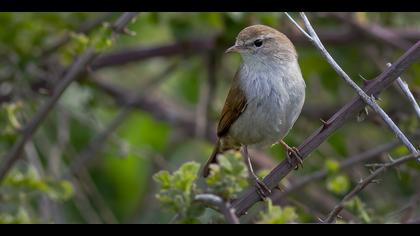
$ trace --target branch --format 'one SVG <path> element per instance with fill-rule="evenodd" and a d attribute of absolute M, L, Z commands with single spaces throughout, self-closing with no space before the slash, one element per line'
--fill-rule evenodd
<path fill-rule="evenodd" d="M 404 82 L 399 76 L 396 81 L 398 85 L 414 109 L 418 119 L 420 120 L 420 108 L 415 99 L 408 86 L 406 82 Z M 386 63 L 387 67 L 391 67 L 391 63 Z"/>
<path fill-rule="evenodd" d="M 346 83 L 352 87 L 363 100 L 366 104 L 370 106 L 382 119 L 388 127 L 397 137 L 408 149 L 412 153 L 417 153 L 418 151 L 393 121 L 383 110 L 380 106 L 376 103 L 374 95 L 368 96 L 341 68 L 328 52 L 323 45 L 319 39 L 316 33 L 305 14 L 302 11 L 301 16 L 304 21 L 305 25 L 308 30 L 310 35 L 309 39 L 315 46 L 319 50 L 321 54 L 328 62 L 333 68 L 336 72 Z M 290 19 L 294 22 L 292 18 Z"/>
<path fill-rule="evenodd" d="M 57 78 L 56 81 L 60 81 L 55 90 L 51 98 L 43 105 L 41 107 L 31 120 L 24 128 L 24 132 L 22 137 L 18 140 L 12 148 L 10 152 L 8 153 L 2 158 L 2 162 L 0 166 L 0 183 L 13 165 L 20 157 L 24 146 L 32 137 L 37 130 L 40 125 L 45 119 L 49 113 L 53 108 L 63 93 L 72 82 L 85 70 L 87 66 L 97 55 L 97 54 L 93 48 L 88 48 L 82 55 L 77 58 L 64 75 L 63 78 Z M 132 13 L 124 13 L 120 18 L 128 19 L 128 16 L 134 17 L 136 15 Z M 117 20 L 120 24 L 116 26 L 119 28 L 123 27 L 120 21 Z"/>
<path fill-rule="evenodd" d="M 101 24 L 113 14 L 109 12 L 106 12 L 99 16 L 86 22 L 82 25 L 75 31 L 78 33 L 87 34 L 99 25 Z M 71 38 L 70 34 L 66 34 L 62 36 L 55 42 L 52 45 L 45 49 L 40 53 L 40 58 L 44 58 L 59 48 L 67 43 L 71 40 Z"/>
<path fill-rule="evenodd" d="M 319 29 L 317 33 L 322 42 L 326 44 L 333 45 L 337 45 L 346 44 L 344 45 L 355 44 L 360 45 L 361 41 L 367 39 L 367 35 L 360 31 L 356 31 L 353 27 L 345 27 L 343 24 L 338 27 L 333 29 Z M 405 29 L 397 28 L 385 28 L 385 30 L 390 31 L 394 35 L 398 35 L 402 39 L 410 43 L 416 42 L 420 37 L 420 30 L 413 28 L 403 28 Z M 306 37 L 300 33 L 298 34 L 296 31 L 292 30 L 283 29 L 284 33 L 296 44 L 302 45 L 306 45 L 309 43 Z"/>
<path fill-rule="evenodd" d="M 187 55 L 193 53 L 198 53 L 207 51 L 214 48 L 215 44 L 215 40 L 214 36 L 209 38 L 201 39 L 197 39 L 186 41 L 172 43 L 168 45 L 162 45 L 148 48 L 140 47 L 127 48 L 114 52 L 107 53 L 100 56 L 92 65 L 92 69 L 95 70 L 105 67 L 119 66 L 135 61 L 139 61 L 147 59 L 154 57 L 159 57 L 176 55 L 181 54 Z"/>
<path fill-rule="evenodd" d="M 333 133 L 339 128 L 351 117 L 364 108 L 365 104 L 360 97 L 356 97 L 351 101 L 346 104 L 317 130 L 300 145 L 298 149 L 304 159 Z M 419 41 L 405 53 L 389 68 L 383 72 L 365 87 L 364 91 L 370 95 L 377 95 L 384 89 L 394 82 L 406 69 L 420 57 L 420 41 Z M 294 169 L 285 159 L 271 171 L 264 179 L 264 183 L 272 189 L 288 174 Z M 242 215 L 255 203 L 261 199 L 253 186 L 232 204 L 236 210 L 237 214 Z"/>
<path fill-rule="evenodd" d="M 379 146 L 348 158 L 346 160 L 339 162 L 339 170 L 344 170 L 349 168 L 357 164 L 374 158 L 381 154 L 389 151 L 398 146 L 399 142 L 398 141 L 394 141 L 389 143 Z M 304 176 L 297 181 L 289 188 L 272 197 L 273 201 L 276 201 L 302 188 L 308 184 L 324 178 L 328 175 L 328 170 L 321 170 L 308 175 Z"/>
<path fill-rule="evenodd" d="M 222 214 L 223 214 L 225 218 L 227 223 L 232 224 L 240 224 L 239 220 L 236 215 L 235 213 L 235 209 L 231 207 L 230 203 L 228 202 L 224 202 L 223 199 L 218 196 L 211 194 L 199 194 L 195 196 L 195 201 L 204 203 L 208 205 L 217 207 Z"/>
<path fill-rule="evenodd" d="M 408 161 L 413 160 L 420 156 L 420 153 L 415 153 L 400 158 L 395 161 L 391 160 L 392 161 L 385 164 L 384 164 L 370 175 L 363 180 L 358 183 L 355 188 L 346 195 L 338 205 L 334 207 L 334 208 L 327 217 L 324 222 L 327 223 L 332 223 L 336 218 L 340 212 L 345 206 L 347 202 L 357 195 L 360 192 L 370 183 L 378 176 L 383 173 L 388 169 L 394 167 L 396 167 Z"/>
<path fill-rule="evenodd" d="M 356 30 L 360 32 L 373 39 L 384 42 L 395 47 L 400 49 L 407 50 L 411 45 L 411 43 L 398 35 L 397 33 L 391 30 L 381 26 L 377 24 L 369 23 L 371 24 L 363 24 L 359 22 L 350 15 L 345 15 L 338 13 L 326 13 L 332 16 L 337 19 L 341 20 L 342 22 L 346 23 Z"/>

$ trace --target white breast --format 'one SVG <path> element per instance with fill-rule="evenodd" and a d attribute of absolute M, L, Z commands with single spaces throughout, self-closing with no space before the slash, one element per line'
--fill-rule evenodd
<path fill-rule="evenodd" d="M 253 63 L 248 61 L 241 66 L 240 77 L 240 84 L 247 98 L 247 107 L 243 114 L 233 123 L 228 133 L 242 144 L 253 146 L 265 146 L 273 144 L 285 137 L 297 119 L 301 111 L 305 97 L 305 84 L 300 71 L 297 61 L 291 61 L 275 62 L 267 64 L 262 64 L 257 61 Z"/>

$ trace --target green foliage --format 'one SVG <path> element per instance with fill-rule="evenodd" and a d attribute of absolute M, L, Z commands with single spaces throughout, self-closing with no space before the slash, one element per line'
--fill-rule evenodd
<path fill-rule="evenodd" d="M 207 177 L 206 182 L 209 187 L 209 191 L 216 194 L 220 196 L 226 200 L 236 198 L 238 193 L 248 186 L 248 171 L 245 164 L 242 162 L 243 158 L 239 152 L 230 152 L 218 156 L 218 164 L 210 164 L 210 175 Z"/>
<path fill-rule="evenodd" d="M 218 156 L 218 160 L 219 164 L 212 164 L 210 167 L 210 174 L 206 180 L 207 185 L 205 191 L 198 187 L 195 182 L 199 171 L 199 164 L 194 162 L 188 162 L 182 165 L 178 170 L 171 174 L 167 171 L 160 171 L 154 175 L 154 180 L 160 185 L 160 191 L 156 196 L 163 208 L 177 214 L 178 222 L 189 223 L 198 223 L 198 217 L 204 213 L 204 206 L 194 202 L 194 196 L 199 193 L 205 192 L 214 194 L 222 197 L 225 201 L 229 201 L 237 196 L 244 188 L 248 186 L 248 172 L 241 156 L 239 152 L 228 152 Z M 212 218 L 212 220 L 216 220 L 220 215 Z"/>
<path fill-rule="evenodd" d="M 52 200 L 57 201 L 65 201 L 69 199 L 73 196 L 74 192 L 73 186 L 70 182 L 65 180 L 59 181 L 55 181 L 47 179 L 40 179 L 36 171 L 33 167 L 29 167 L 26 173 L 18 172 L 13 172 L 8 175 L 4 180 L 3 187 L 7 187 L 17 189 L 22 189 L 29 192 L 32 191 L 45 194 Z"/>
<path fill-rule="evenodd" d="M 19 224 L 38 223 L 42 222 L 38 215 L 34 214 L 29 204 L 40 196 L 45 196 L 50 200 L 59 204 L 66 202 L 72 198 L 74 194 L 73 184 L 66 180 L 56 180 L 49 178 L 40 178 L 38 172 L 31 166 L 24 172 L 14 170 L 7 175 L 0 187 L 0 208 L 5 209 L 0 212 L 0 224 Z"/>
<path fill-rule="evenodd" d="M 91 47 L 96 49 L 96 51 L 101 52 L 111 47 L 112 43 L 111 37 L 113 32 L 109 24 L 104 24 L 99 29 L 95 30 L 88 35 L 83 33 L 71 32 L 69 33 L 71 40 L 66 46 L 61 49 L 61 57 L 62 63 L 67 64 L 71 63 L 74 57 L 83 53 L 86 49 Z"/>
<path fill-rule="evenodd" d="M 0 138 L 2 138 L 9 137 L 14 135 L 18 129 L 22 128 L 22 124 L 20 120 L 19 119 L 19 114 L 22 109 L 23 104 L 20 102 L 15 102 L 17 103 L 4 104 L 0 106 Z"/>
<path fill-rule="evenodd" d="M 368 213 L 368 212 L 365 205 L 358 196 L 357 196 L 352 199 L 352 200 L 347 203 L 346 202 L 346 207 L 348 207 L 348 209 L 355 211 L 358 215 L 364 224 L 365 223 L 372 223 L 372 220 Z"/>
<path fill-rule="evenodd" d="M 201 215 L 204 211 L 203 207 L 193 203 L 194 199 L 194 196 L 198 191 L 195 181 L 200 167 L 199 163 L 191 162 L 187 162 L 171 175 L 168 171 L 161 171 L 155 174 L 153 178 L 160 186 L 160 191 L 156 196 L 164 208 L 177 214 L 177 218 L 183 223 L 198 223 L 197 217 Z"/>
<path fill-rule="evenodd" d="M 32 219 L 29 215 L 27 211 L 23 207 L 19 207 L 19 208 L 16 214 L 15 215 L 4 213 L 0 213 L 0 224 L 30 224 L 36 223 L 40 222 L 36 219 Z"/>
<path fill-rule="evenodd" d="M 106 154 L 101 165 L 95 168 L 95 178 L 99 178 L 98 186 L 104 190 L 107 202 L 112 208 L 116 215 L 123 219 L 127 216 L 133 214 L 138 204 L 139 199 L 143 198 L 145 193 L 145 189 L 137 186 L 147 186 L 147 182 L 148 178 L 151 174 L 149 169 L 150 161 L 146 158 L 134 152 L 130 151 L 124 156 L 122 158 L 120 153 L 115 153 L 111 152 Z"/>
<path fill-rule="evenodd" d="M 326 168 L 329 174 L 334 174 L 338 172 L 340 167 L 339 164 L 339 162 L 335 160 L 331 159 L 327 159 L 325 163 Z"/>
<path fill-rule="evenodd" d="M 261 212 L 259 216 L 259 220 L 255 223 L 260 224 L 283 224 L 296 222 L 296 220 L 299 219 L 294 207 L 287 207 L 273 206 L 272 202 L 270 199 L 266 201 L 267 203 L 267 208 L 265 212 Z"/>
<path fill-rule="evenodd" d="M 345 193 L 349 190 L 350 186 L 350 183 L 348 177 L 344 175 L 335 175 L 337 176 L 330 177 L 327 181 L 327 189 L 332 192 L 336 194 L 341 194 Z"/>
<path fill-rule="evenodd" d="M 134 48 L 147 50 L 155 48 L 169 53 L 163 56 L 144 59 L 121 66 L 102 68 L 79 78 L 68 88 L 32 138 L 19 160 L 0 187 L 0 223 L 52 223 L 62 221 L 69 223 L 104 222 L 167 223 L 174 214 L 184 211 L 175 221 L 194 223 L 222 223 L 224 216 L 211 208 L 203 212 L 204 206 L 191 201 L 197 193 L 210 193 L 219 195 L 228 201 L 238 197 L 247 184 L 247 175 L 244 163 L 236 152 L 220 156 L 220 164 L 212 167 L 212 175 L 206 180 L 192 179 L 192 170 L 179 174 L 189 181 L 191 189 L 189 195 L 173 182 L 161 193 L 162 199 L 173 201 L 163 205 L 153 197 L 156 182 L 152 182 L 152 174 L 162 169 L 173 169 L 191 161 L 204 163 L 214 145 L 208 138 L 216 132 L 214 126 L 218 119 L 232 79 L 241 60 L 239 55 L 224 55 L 223 51 L 233 44 L 239 31 L 250 24 L 265 24 L 278 28 L 291 38 L 297 50 L 307 92 L 304 110 L 285 141 L 291 145 L 298 145 L 320 125 L 319 118 L 327 119 L 345 103 L 356 96 L 354 91 L 342 81 L 314 47 L 304 40 L 298 40 L 299 34 L 284 14 L 278 12 L 180 13 L 142 13 L 128 28 L 137 35 L 119 37 L 114 42 L 110 25 L 121 13 L 112 13 L 101 23 L 88 32 L 78 33 L 100 17 L 103 13 L 12 13 L 2 12 L 0 18 L 0 161 L 21 136 L 24 127 L 50 96 L 58 81 L 54 80 L 61 71 L 89 46 L 103 53 Z M 328 171 L 327 180 L 310 183 L 315 188 L 328 190 L 326 194 L 338 201 L 349 191 L 353 179 L 338 168 L 339 161 L 349 156 L 395 139 L 393 135 L 376 122 L 375 114 L 371 110 L 364 121 L 356 123 L 355 116 L 317 149 L 305 163 L 305 168 L 292 172 L 297 181 L 302 177 L 324 168 Z M 333 17 L 307 13 L 324 44 L 331 54 L 356 83 L 362 84 L 359 74 L 368 79 L 373 79 L 383 70 L 376 65 L 382 59 L 394 61 L 404 52 L 386 43 L 366 38 L 362 35 L 342 39 L 342 23 Z M 391 169 L 383 174 L 383 181 L 345 207 L 363 223 L 389 222 L 388 215 L 410 200 L 417 190 L 416 181 L 420 165 L 413 160 L 395 170 Z M 91 177 L 93 189 L 80 188 L 74 189 L 62 177 L 75 159 L 121 110 L 123 98 L 110 96 L 110 92 L 99 87 L 91 80 L 91 76 L 130 95 L 143 94 L 148 95 L 107 139 L 103 146 L 84 167 Z M 409 105 L 397 90 L 391 87 L 381 94 L 381 106 L 407 135 L 418 132 L 420 123 Z M 416 40 L 399 28 L 418 29 L 420 25 L 419 13 L 382 13 L 365 12 L 351 14 L 359 23 L 387 26 L 409 41 Z M 272 207 L 264 216 L 253 215 L 255 208 L 249 210 L 246 220 L 263 219 L 267 222 L 294 222 L 290 208 Z M 420 63 L 414 63 L 401 77 L 406 81 L 416 98 L 420 90 Z M 181 47 L 181 53 L 174 53 L 169 45 L 209 38 L 218 35 L 213 50 L 203 50 L 200 43 L 186 44 Z M 299 201 L 311 209 L 316 208 L 317 200 L 310 197 L 310 188 L 304 188 L 301 194 L 287 195 L 287 199 Z M 175 61 L 178 66 L 165 78 L 161 78 L 152 92 L 143 86 Z M 207 117 L 199 117 L 198 101 L 203 101 L 204 85 L 212 89 Z M 208 52 L 213 52 L 216 57 L 216 81 L 208 83 Z M 52 214 L 44 214 L 44 199 L 50 200 L 62 215 L 55 219 Z M 275 164 L 284 159 L 284 150 L 278 145 L 268 150 Z M 308 211 L 301 211 L 300 206 L 295 206 L 300 222 L 316 222 L 315 217 Z M 28 151 L 35 153 L 40 160 L 35 165 L 44 168 L 43 174 L 33 171 L 34 163 L 28 159 Z M 208 129 L 203 137 L 195 134 L 200 118 L 205 118 Z M 392 158 L 408 154 L 406 147 L 401 145 L 389 151 Z M 286 186 L 292 186 L 295 180 L 286 178 L 281 181 Z M 68 37 L 68 42 L 54 50 L 56 43 Z M 269 170 L 256 170 L 259 176 L 265 176 Z M 74 196 L 73 191 L 80 191 L 80 195 Z M 343 218 L 341 223 L 352 222 Z M 416 146 L 419 140 L 412 139 Z M 185 57 L 185 49 L 190 54 Z M 394 216 L 392 222 L 399 221 Z"/>

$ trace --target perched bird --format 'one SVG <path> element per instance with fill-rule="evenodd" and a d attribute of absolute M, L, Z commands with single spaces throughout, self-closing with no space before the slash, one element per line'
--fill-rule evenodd
<path fill-rule="evenodd" d="M 226 53 L 237 52 L 242 56 L 242 62 L 234 77 L 223 108 L 217 129 L 218 140 L 213 152 L 203 169 L 203 176 L 208 177 L 210 170 L 209 165 L 217 162 L 217 155 L 228 150 L 239 150 L 242 146 L 244 156 L 249 172 L 255 183 L 259 194 L 263 198 L 267 197 L 272 191 L 254 174 L 248 151 L 248 147 L 262 148 L 279 143 L 286 148 L 287 158 L 290 164 L 297 163 L 303 164 L 297 148 L 289 147 L 283 140 L 296 121 L 300 114 L 305 100 L 305 85 L 298 62 L 298 56 L 293 44 L 284 34 L 270 27 L 262 25 L 253 25 L 242 30 L 237 36 L 235 45 L 226 50 Z"/>

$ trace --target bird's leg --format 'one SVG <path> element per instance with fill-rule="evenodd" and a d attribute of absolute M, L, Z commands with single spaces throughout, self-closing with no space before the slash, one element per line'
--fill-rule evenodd
<path fill-rule="evenodd" d="M 248 151 L 246 144 L 243 148 L 245 161 L 248 169 L 248 171 L 254 183 L 256 188 L 257 188 L 257 192 L 262 199 L 264 200 L 271 194 L 271 190 L 270 189 L 264 182 L 260 180 L 256 174 L 254 173 L 253 169 L 248 152 Z"/>
<path fill-rule="evenodd" d="M 296 161 L 298 162 L 296 165 L 295 169 L 296 171 L 299 167 L 299 163 L 303 169 L 303 162 L 301 154 L 300 154 L 298 149 L 295 147 L 291 147 L 286 143 L 282 140 L 280 140 L 279 143 L 280 144 L 286 149 L 286 153 L 287 159 L 290 165 L 293 166 L 295 165 Z"/>

